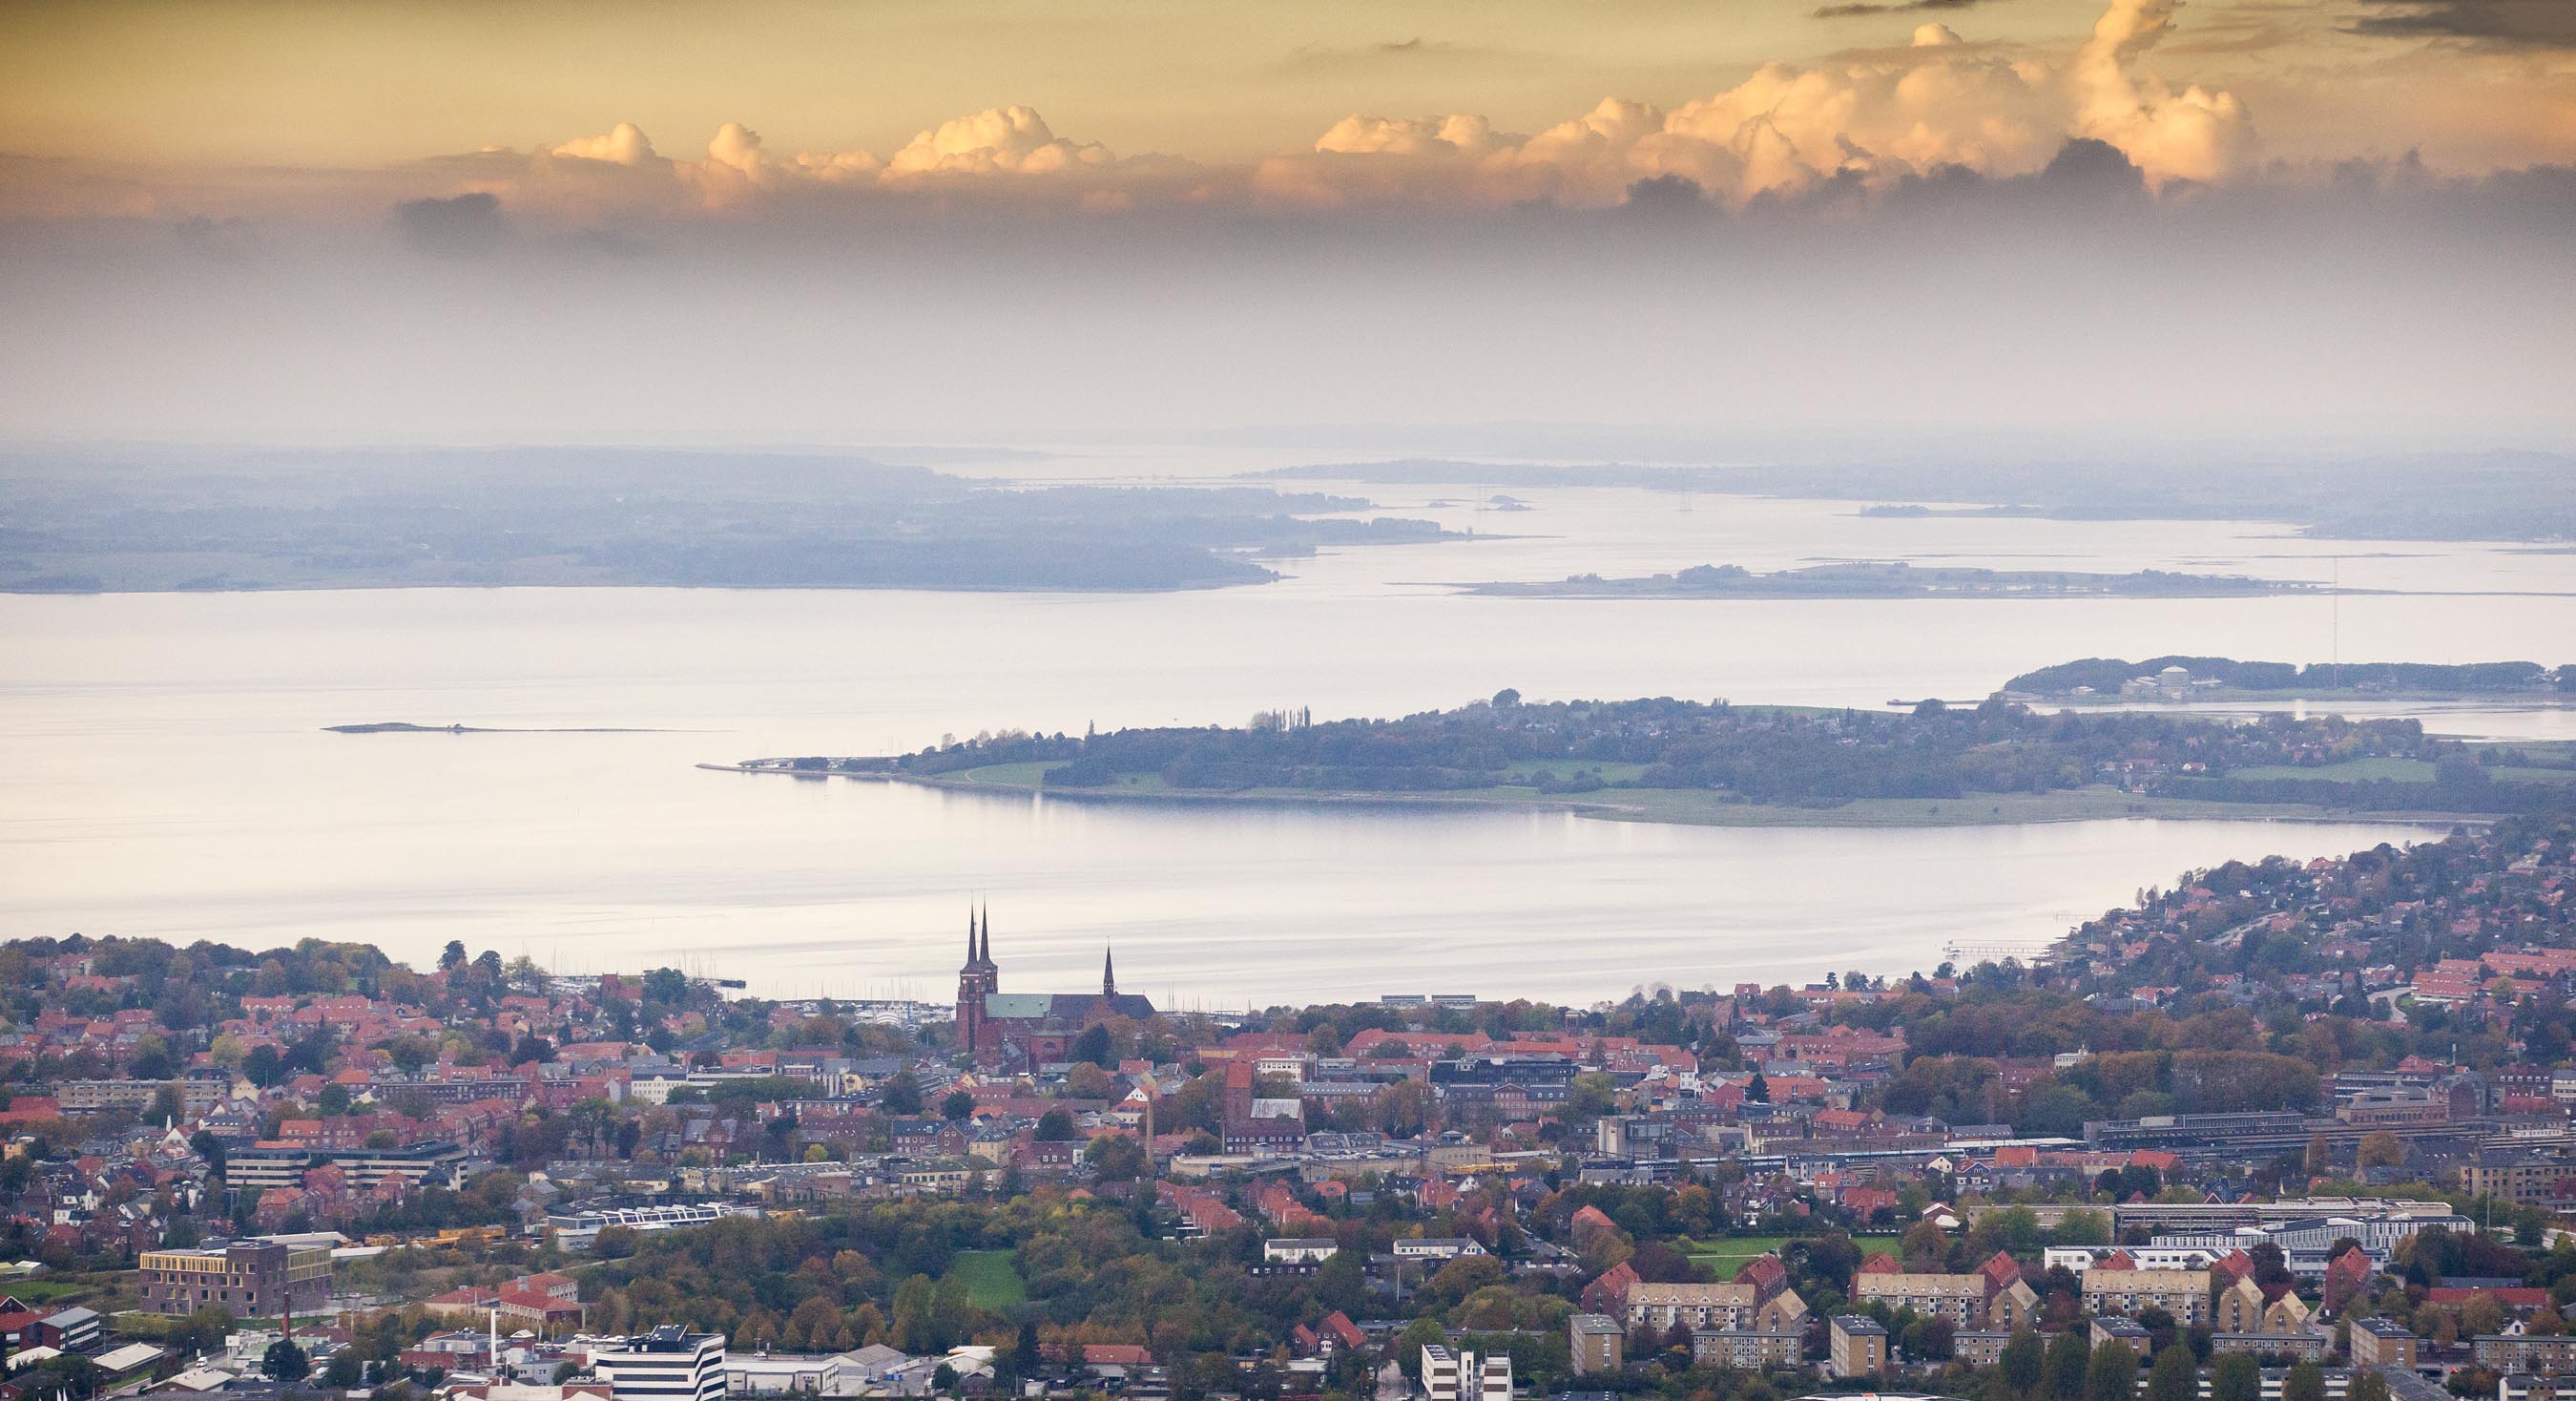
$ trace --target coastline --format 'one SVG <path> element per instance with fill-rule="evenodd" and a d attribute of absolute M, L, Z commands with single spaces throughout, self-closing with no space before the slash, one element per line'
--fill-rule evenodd
<path fill-rule="evenodd" d="M 1987 794 L 1952 799 L 1859 799 L 1828 808 L 1730 802 L 1692 790 L 1604 788 L 1591 795 L 1546 795 L 1536 791 L 1463 790 L 1444 794 L 1375 793 L 1355 790 L 1179 790 L 1164 788 L 1047 788 L 1032 782 L 974 777 L 975 769 L 948 775 L 919 775 L 885 771 L 795 770 L 776 759 L 733 763 L 701 762 L 700 770 L 816 780 L 853 779 L 996 797 L 1102 804 L 1360 809 L 1555 812 L 1602 821 L 1722 827 L 1907 828 L 2022 826 L 2114 820 L 2283 821 L 2325 824 L 2370 823 L 2443 829 L 2498 821 L 2498 814 L 2340 811 L 2307 804 L 2254 804 L 2143 797 L 2103 788 L 2064 789 L 2047 795 Z"/>

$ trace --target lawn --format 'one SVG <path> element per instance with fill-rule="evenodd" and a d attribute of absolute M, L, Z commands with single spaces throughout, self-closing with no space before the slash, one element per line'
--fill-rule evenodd
<path fill-rule="evenodd" d="M 1673 1244 L 1694 1263 L 1711 1269 L 1721 1280 L 1730 1279 L 1741 1266 L 1760 1255 L 1776 1250 L 1790 1238 L 1773 1236 L 1714 1239 L 1706 1241 L 1676 1240 Z M 1901 1238 L 1893 1235 L 1855 1236 L 1853 1241 L 1864 1254 L 1874 1251 L 1896 1252 Z"/>
<path fill-rule="evenodd" d="M 1017 787 L 1035 787 L 1039 785 L 1046 770 L 1060 766 L 1058 762 L 1042 761 L 987 765 L 963 771 L 949 776 L 967 783 Z"/>
<path fill-rule="evenodd" d="M 1015 1267 L 1015 1251 L 963 1251 L 953 1255 L 949 1276 L 963 1282 L 972 1303 L 979 1308 L 997 1311 L 1026 1299 L 1024 1284 Z"/>

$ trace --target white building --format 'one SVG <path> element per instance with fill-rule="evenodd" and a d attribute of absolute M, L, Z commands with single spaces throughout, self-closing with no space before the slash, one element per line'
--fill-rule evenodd
<path fill-rule="evenodd" d="M 728 1202 L 713 1202 L 569 1210 L 548 1214 L 546 1230 L 560 1250 L 585 1251 L 591 1249 L 601 1231 L 610 1227 L 624 1227 L 646 1233 L 708 1225 L 731 1216 L 759 1216 L 760 1208 Z"/>
<path fill-rule="evenodd" d="M 1509 1356 L 1479 1356 L 1472 1352 L 1454 1351 L 1439 1344 L 1424 1345 L 1421 1358 L 1422 1381 L 1431 1401 L 1510 1401 L 1513 1383 Z"/>
<path fill-rule="evenodd" d="M 1339 1250 L 1337 1239 L 1329 1237 L 1309 1238 L 1269 1238 L 1264 1241 L 1264 1258 L 1266 1262 L 1296 1264 L 1319 1263 L 1334 1256 Z"/>
<path fill-rule="evenodd" d="M 2138 1269 L 2162 1271 L 2177 1270 L 2204 1270 L 2237 1247 L 2232 1243 L 2214 1248 L 2195 1237 L 2190 1245 L 2179 1245 L 2164 1237 L 2159 1237 L 2156 1245 L 2143 1247 L 2045 1247 L 2043 1254 L 2043 1269 L 2062 1267 L 2080 1276 L 2117 1250 L 2128 1255 Z"/>
<path fill-rule="evenodd" d="M 725 1338 L 716 1334 L 689 1334 L 677 1325 L 667 1325 L 623 1340 L 622 1345 L 596 1350 L 590 1356 L 594 1372 L 611 1386 L 612 1401 L 721 1401 L 727 1387 Z"/>
<path fill-rule="evenodd" d="M 1451 1259 L 1466 1256 L 1479 1256 L 1487 1253 L 1480 1243 L 1471 1238 L 1397 1238 L 1392 1243 L 1392 1254 L 1399 1259 Z"/>

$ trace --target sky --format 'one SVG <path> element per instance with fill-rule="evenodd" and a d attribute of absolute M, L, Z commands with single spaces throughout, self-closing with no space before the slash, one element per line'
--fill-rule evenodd
<path fill-rule="evenodd" d="M 0 432 L 38 439 L 1156 434 L 1296 423 L 1884 424 L 1887 431 L 2200 419 L 2261 433 L 2385 430 L 2556 443 L 2576 424 L 2565 335 L 2576 212 L 2576 0 L 1521 0 L 1268 4 L 744 0 L 740 3 L 22 0 L 0 8 L 0 411 Z"/>

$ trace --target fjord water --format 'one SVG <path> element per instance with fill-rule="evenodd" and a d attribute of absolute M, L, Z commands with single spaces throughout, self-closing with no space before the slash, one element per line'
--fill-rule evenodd
<path fill-rule="evenodd" d="M 1947 942 L 2034 944 L 2189 867 L 2272 852 L 2305 858 L 2423 834 L 2400 825 L 2140 821 L 1913 831 L 1657 827 L 1538 812 L 1108 806 L 704 772 L 695 762 L 777 754 L 889 752 L 989 728 L 1235 722 L 1259 708 L 1310 705 L 1318 717 L 1403 714 L 1517 687 L 1532 697 L 1663 695 L 1875 707 L 1900 696 L 1978 697 L 2015 672 L 2072 657 L 2192 652 L 2285 660 L 2541 660 L 2576 632 L 2576 557 L 2482 546 L 2305 542 L 2271 525 L 1859 519 L 1848 505 L 1515 488 L 1531 512 L 1427 505 L 1459 491 L 1350 487 L 1393 513 L 1434 516 L 1486 539 L 1352 551 L 1281 565 L 1293 578 L 1268 587 L 1155 596 L 595 590 L 455 590 L 0 598 L 0 934 L 131 933 L 259 946 L 304 937 L 362 940 L 418 962 L 451 938 L 579 971 L 680 964 L 774 992 L 944 997 L 969 898 L 991 901 L 1007 988 L 1083 987 L 1114 939 L 1124 987 L 1200 1006 L 1430 991 L 1590 999 L 1657 982 L 1686 986 L 1934 966 Z M 2412 592 L 2321 598 L 1741 602 L 1471 599 L 1429 583 L 1665 570 L 1720 561 L 1774 569 L 1825 557 L 1900 558 L 1997 567 L 2242 572 Z M 2449 707 L 2433 723 L 2451 733 L 2576 738 L 2568 711 Z M 322 726 L 380 720 L 532 727 L 639 727 L 649 732 L 335 736 Z"/>

